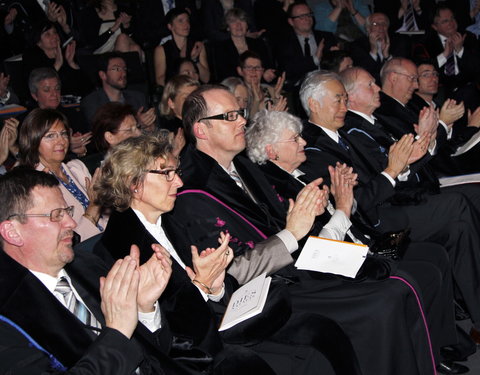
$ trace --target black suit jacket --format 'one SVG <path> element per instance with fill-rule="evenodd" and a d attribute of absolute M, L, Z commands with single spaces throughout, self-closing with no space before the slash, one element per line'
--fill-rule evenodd
<path fill-rule="evenodd" d="M 367 35 L 356 40 L 350 44 L 349 48 L 354 65 L 364 68 L 366 70 L 374 77 L 378 84 L 380 84 L 380 78 L 379 74 L 384 62 L 374 60 L 370 54 L 370 45 Z M 389 34 L 390 42 L 390 47 L 389 51 L 392 56 L 397 57 L 404 57 L 409 58 L 411 48 L 409 39 L 403 36 Z"/>
<path fill-rule="evenodd" d="M 467 83 L 475 81 L 480 71 L 480 55 L 478 49 L 478 42 L 475 36 L 469 32 L 466 32 L 466 38 L 464 42 L 464 51 L 461 58 L 457 57 L 457 61 L 459 74 L 452 76 L 445 76 L 445 65 L 438 67 L 437 56 L 443 52 L 444 47 L 437 32 L 430 30 L 421 44 L 415 48 L 415 54 L 414 58 L 419 59 L 431 59 L 434 63 L 440 75 L 440 83 L 446 86 L 448 96 L 451 95 L 456 89 L 466 85 Z"/>
<path fill-rule="evenodd" d="M 221 350 L 222 346 L 216 328 L 216 324 L 213 320 L 209 310 L 198 290 L 192 283 L 186 272 L 176 261 L 172 259 L 172 275 L 168 284 L 160 299 L 161 308 L 169 323 L 171 330 L 175 335 L 191 341 L 192 348 L 197 348 L 213 356 Z M 140 250 L 140 263 L 145 263 L 153 254 L 151 245 L 158 242 L 145 228 L 131 208 L 123 212 L 113 211 L 108 224 L 100 241 L 94 251 L 103 258 L 110 261 L 122 258 L 129 254 L 131 245 L 136 244 Z M 192 267 L 191 257 L 182 257 L 186 265 Z M 189 247 L 184 251 L 190 251 Z M 183 251 L 177 251 L 181 255 Z"/>
<path fill-rule="evenodd" d="M 299 167 L 306 174 L 306 178 L 311 181 L 319 177 L 323 177 L 325 181 L 329 181 L 328 166 L 335 166 L 337 162 L 344 163 L 353 167 L 355 172 L 359 174 L 359 185 L 354 189 L 354 194 L 358 204 L 369 219 L 369 224 L 376 228 L 384 221 L 388 228 L 393 228 L 402 229 L 406 227 L 408 222 L 406 217 L 401 214 L 392 214 L 390 210 L 390 206 L 387 201 L 395 194 L 395 189 L 387 178 L 381 174 L 372 166 L 367 164 L 355 151 L 351 146 L 348 152 L 330 138 L 320 127 L 310 122 L 305 124 L 302 135 L 307 143 L 305 150 L 308 160 Z"/>
<path fill-rule="evenodd" d="M 312 57 L 305 57 L 303 51 L 303 46 L 301 46 L 296 34 L 291 27 L 289 27 L 290 31 L 286 32 L 284 38 L 278 40 L 274 50 L 275 56 L 277 60 L 279 71 L 286 71 L 286 78 L 291 85 L 295 85 L 298 81 L 302 79 L 305 74 L 319 68 L 315 65 Z M 333 46 L 337 45 L 337 41 L 335 37 L 332 33 L 315 30 L 312 30 L 317 46 L 323 38 L 325 40 L 324 51 L 328 51 Z"/>
<path fill-rule="evenodd" d="M 142 373 L 149 374 L 165 373 L 166 374 L 189 373 L 178 366 L 163 352 L 169 348 L 163 345 L 169 340 L 164 340 L 163 334 L 169 336 L 168 329 L 151 333 L 146 327 L 139 323 L 131 341 L 114 329 L 103 328 L 101 334 L 97 336 L 62 305 L 29 270 L 19 264 L 0 250 L 0 280 L 2 287 L 0 291 L 0 313 L 16 323 L 44 348 L 75 374 L 81 365 L 92 369 L 90 373 L 98 373 L 98 367 L 101 373 L 114 374 L 131 374 L 142 360 L 141 368 Z M 74 262 L 64 266 L 75 288 L 85 303 L 104 328 L 105 322 L 100 307 L 99 277 L 106 274 L 107 270 L 99 258 L 87 253 L 77 252 Z M 27 373 L 39 373 L 48 370 L 48 361 L 43 354 L 33 350 L 11 327 L 2 324 L 1 329 L 3 333 L 0 337 L 0 346 L 11 349 L 1 352 L 0 367 L 21 369 Z M 84 368 L 81 373 L 91 374 Z M 32 359 L 30 363 L 26 358 Z"/>

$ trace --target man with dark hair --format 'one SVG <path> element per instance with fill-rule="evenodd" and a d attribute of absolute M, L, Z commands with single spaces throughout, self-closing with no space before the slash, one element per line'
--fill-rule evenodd
<path fill-rule="evenodd" d="M 220 230 L 229 232 L 232 236 L 231 246 L 235 253 L 233 266 L 227 272 L 246 283 L 253 272 L 263 271 L 278 275 L 278 279 L 287 280 L 293 310 L 307 312 L 318 311 L 337 322 L 344 327 L 359 357 L 360 367 L 364 373 L 388 374 L 395 370 L 405 374 L 431 372 L 431 362 L 426 363 L 425 358 L 413 348 L 404 350 L 412 355 L 402 358 L 402 363 L 396 363 L 396 358 L 383 358 L 379 361 L 371 361 L 372 347 L 390 342 L 379 337 L 387 332 L 372 331 L 362 324 L 372 318 L 383 322 L 385 314 L 377 315 L 386 305 L 402 303 L 404 293 L 410 294 L 397 280 L 384 280 L 380 283 L 372 282 L 348 283 L 341 279 L 320 274 L 314 275 L 293 268 L 288 258 L 299 247 L 298 242 L 303 236 L 300 227 L 292 227 L 290 220 L 293 202 L 287 208 L 258 167 L 241 154 L 245 147 L 245 119 L 233 95 L 219 86 L 203 86 L 186 98 L 182 116 L 186 133 L 193 140 L 181 155 L 181 165 L 184 185 L 178 194 L 174 210 L 165 216 L 165 226 L 177 249 L 187 249 L 190 242 L 206 248 L 213 246 Z M 412 326 L 398 330 L 399 326 L 384 321 L 382 325 L 394 331 L 387 334 L 396 336 L 396 345 L 409 346 L 406 332 L 411 332 Z M 359 298 L 358 308 L 345 310 L 352 299 Z M 410 307 L 402 306 L 407 315 L 415 320 Z M 258 246 L 266 242 L 271 243 L 258 254 Z M 264 263 L 272 253 L 276 254 L 274 260 Z M 370 309 L 378 302 L 382 307 L 378 309 Z M 404 317 L 396 316 L 395 321 L 404 321 Z M 234 262 L 243 262 L 243 269 Z M 281 265 L 279 259 L 288 260 Z M 191 256 L 186 251 L 183 256 Z M 398 314 L 391 311 L 390 316 Z M 391 350 L 383 346 L 384 351 Z M 369 289 L 368 293 L 360 292 Z"/>
<path fill-rule="evenodd" d="M 440 81 L 445 87 L 449 96 L 457 90 L 472 82 L 474 82 L 480 71 L 480 55 L 478 49 L 478 42 L 475 36 L 469 32 L 462 34 L 459 32 L 455 16 L 450 8 L 444 4 L 440 3 L 435 10 L 430 30 L 429 30 L 423 43 L 423 50 L 417 49 L 417 52 L 427 56 L 417 56 L 417 58 L 421 57 L 434 59 L 440 76 Z"/>
<path fill-rule="evenodd" d="M 89 123 L 91 124 L 96 111 L 101 105 L 110 102 L 119 102 L 129 104 L 133 107 L 137 114 L 137 118 L 143 127 L 148 128 L 154 127 L 156 122 L 156 116 L 154 108 L 151 108 L 144 112 L 146 105 L 146 97 L 140 92 L 127 89 L 127 65 L 121 54 L 113 52 L 102 55 L 99 60 L 99 69 L 98 73 L 102 87 L 91 93 L 82 100 L 81 105 L 81 109 Z"/>
<path fill-rule="evenodd" d="M 171 272 L 171 263 L 168 253 L 158 245 L 146 266 L 138 267 L 138 248 L 132 247 L 130 255 L 114 264 L 109 274 L 98 258 L 86 252 L 75 252 L 72 248 L 73 229 L 77 226 L 71 216 L 73 207 L 67 207 L 55 177 L 46 173 L 24 168 L 13 170 L 0 178 L 0 232 L 2 249 L 0 253 L 0 343 L 1 349 L 0 372 L 90 374 L 130 375 L 137 369 L 143 374 L 192 374 L 164 354 L 170 334 L 161 318 L 158 300 L 165 287 Z"/>
<path fill-rule="evenodd" d="M 337 46 L 337 41 L 335 37 L 332 33 L 313 30 L 314 20 L 313 12 L 305 2 L 295 2 L 289 6 L 287 11 L 288 21 L 291 27 L 286 33 L 285 37 L 278 41 L 274 49 L 279 65 L 279 71 L 286 71 L 286 77 L 289 87 L 297 86 L 299 82 L 305 74 L 319 68 L 323 52 Z"/>

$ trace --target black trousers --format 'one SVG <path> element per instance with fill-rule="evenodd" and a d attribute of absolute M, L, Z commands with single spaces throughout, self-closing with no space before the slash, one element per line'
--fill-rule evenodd
<path fill-rule="evenodd" d="M 401 206 L 400 209 L 408 216 L 411 232 L 410 237 L 417 242 L 426 241 L 440 244 L 447 250 L 453 273 L 454 281 L 466 305 L 474 323 L 480 322 L 480 238 L 479 233 L 480 223 L 477 217 L 476 209 L 472 207 L 471 202 L 462 194 L 443 191 L 440 195 L 428 195 L 424 203 L 413 206 Z"/>

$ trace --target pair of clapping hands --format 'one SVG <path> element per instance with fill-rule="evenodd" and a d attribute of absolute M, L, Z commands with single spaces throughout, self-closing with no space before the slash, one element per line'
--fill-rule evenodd
<path fill-rule="evenodd" d="M 335 167 L 329 165 L 329 171 L 331 182 L 331 189 L 324 185 L 319 189 L 319 185 L 323 182 L 323 178 L 318 178 L 307 185 L 300 191 L 295 202 L 289 198 L 289 207 L 287 215 L 287 220 L 286 229 L 290 231 L 298 241 L 309 233 L 317 216 L 323 214 L 328 204 L 330 191 L 336 202 L 336 209 L 341 209 L 349 217 L 353 203 L 353 188 L 358 184 L 357 179 L 358 175 L 353 172 L 353 168 L 341 163 L 337 163 Z"/>
<path fill-rule="evenodd" d="M 138 312 L 146 313 L 153 312 L 156 301 L 160 298 L 168 283 L 172 272 L 172 261 L 169 253 L 160 244 L 152 244 L 153 253 L 149 260 L 143 264 L 139 266 L 139 248 L 135 245 L 131 246 L 130 255 L 116 261 L 106 277 L 100 277 L 101 308 L 105 318 L 106 326 L 118 330 L 127 337 L 131 337 L 138 322 Z M 187 266 L 186 271 L 192 281 L 196 280 L 204 285 L 208 285 L 213 294 L 217 294 L 221 291 L 225 274 L 225 269 L 233 258 L 233 252 L 228 245 L 230 238 L 228 234 L 221 233 L 219 240 L 220 245 L 217 249 L 208 248 L 199 254 L 196 247 L 192 246 L 193 269 Z"/>

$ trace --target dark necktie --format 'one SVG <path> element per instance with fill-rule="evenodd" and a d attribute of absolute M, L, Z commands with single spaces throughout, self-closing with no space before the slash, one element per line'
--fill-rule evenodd
<path fill-rule="evenodd" d="M 338 143 L 345 151 L 349 151 L 349 147 L 346 141 L 341 137 L 339 137 L 338 142 Z"/>
<path fill-rule="evenodd" d="M 100 324 L 94 316 L 90 312 L 83 303 L 78 300 L 77 299 L 68 281 L 65 277 L 61 277 L 57 284 L 54 291 L 59 293 L 64 297 L 65 305 L 71 313 L 75 315 L 78 319 L 88 326 L 96 328 L 101 328 Z M 93 331 L 97 334 L 101 333 L 96 330 Z"/>
<path fill-rule="evenodd" d="M 445 75 L 450 76 L 456 75 L 455 74 L 455 60 L 453 52 L 447 59 L 445 66 Z"/>
<path fill-rule="evenodd" d="M 304 39 L 304 55 L 305 57 L 309 57 L 311 56 L 311 52 L 309 43 L 309 39 L 308 37 Z"/>

